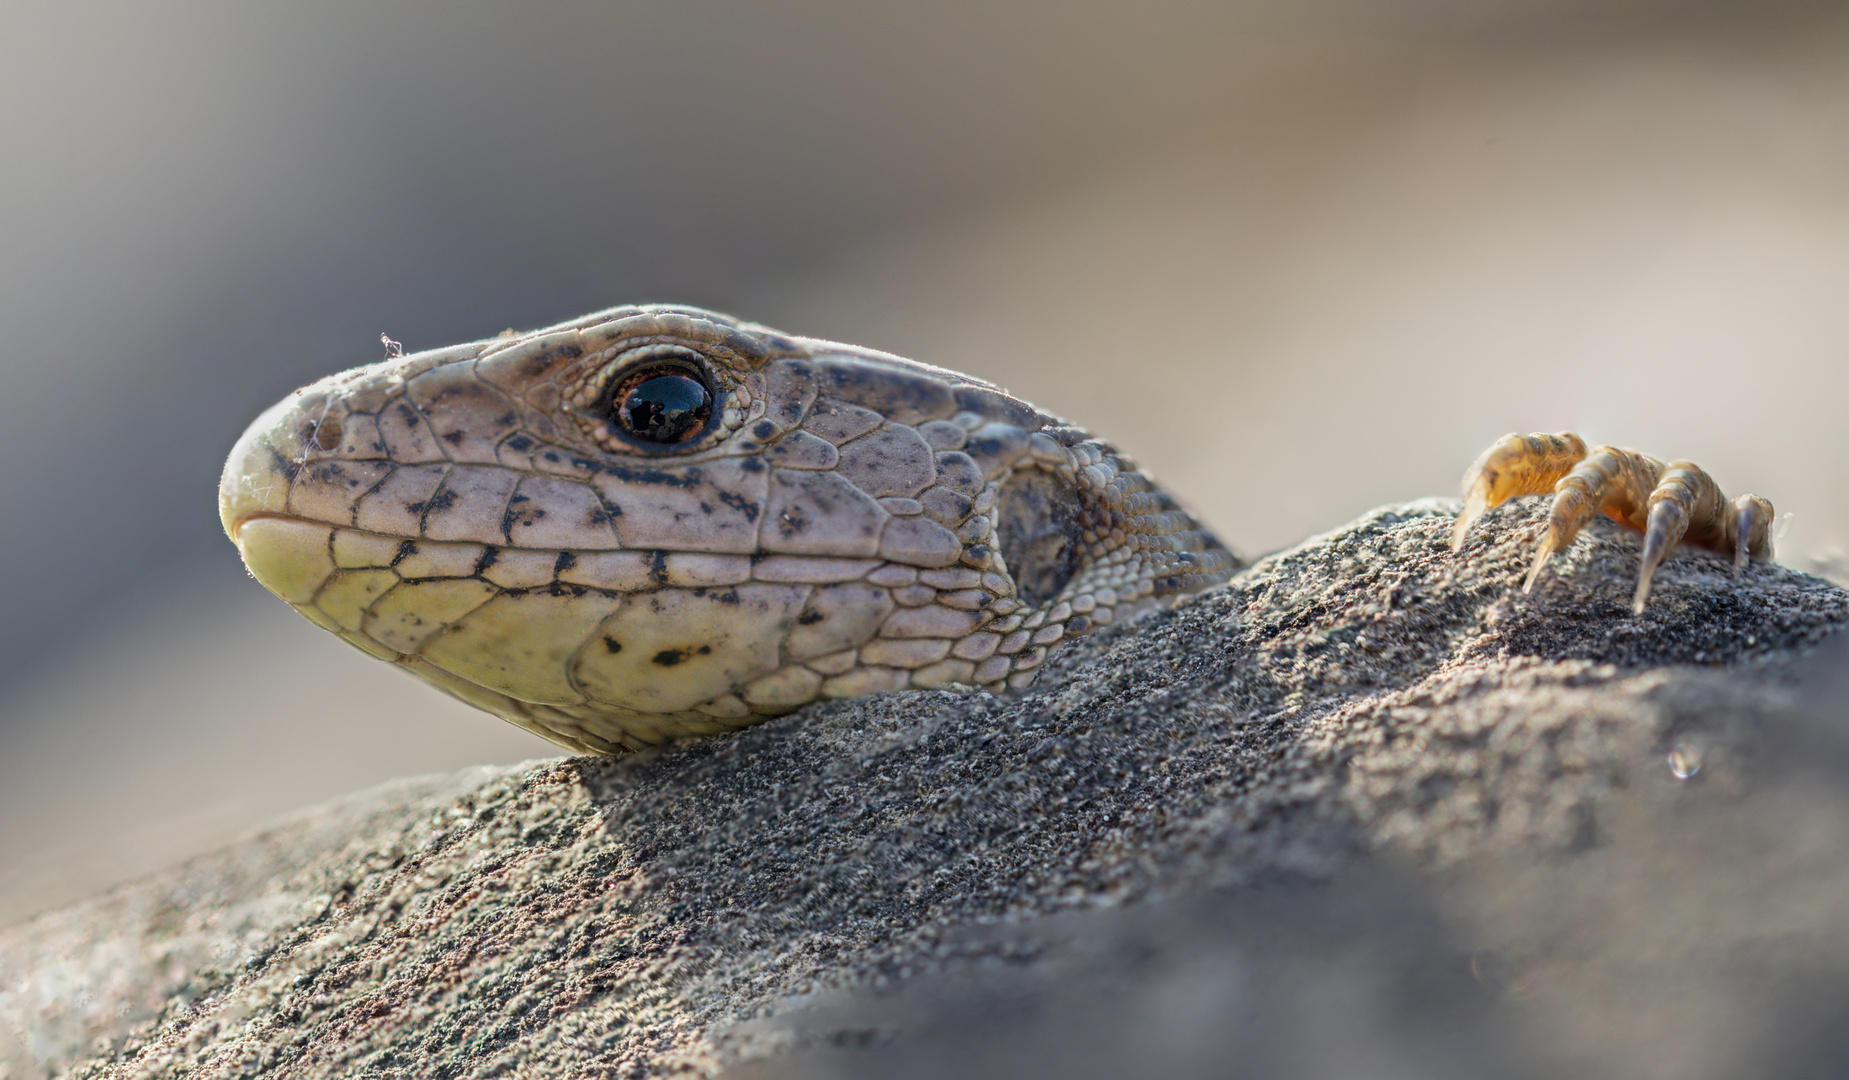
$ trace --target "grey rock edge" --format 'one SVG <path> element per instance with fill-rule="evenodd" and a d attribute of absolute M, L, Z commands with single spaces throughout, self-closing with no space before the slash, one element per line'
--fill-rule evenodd
<path fill-rule="evenodd" d="M 212 856 L 0 931 L 0 1077 L 77 1076 L 1069 1076 L 1346 1075 L 1792 1076 L 1842 1053 L 1849 975 L 1849 679 L 1842 678 L 1849 592 L 1795 571 L 1684 551 L 1665 564 L 1645 615 L 1629 614 L 1637 538 L 1602 519 L 1523 597 L 1518 588 L 1541 507 L 1529 499 L 1488 515 L 1459 557 L 1446 547 L 1454 501 L 1393 506 L 1263 561 L 1225 587 L 1074 645 L 1023 698 L 921 691 L 830 703 L 740 733 L 632 757 L 552 760 L 391 785 L 308 811 Z"/>

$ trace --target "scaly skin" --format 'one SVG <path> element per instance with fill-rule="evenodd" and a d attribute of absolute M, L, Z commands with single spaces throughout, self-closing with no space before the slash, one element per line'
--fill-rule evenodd
<path fill-rule="evenodd" d="M 254 576 L 312 621 L 459 698 L 577 751 L 610 752 L 753 723 L 819 699 L 910 687 L 1022 688 L 1060 641 L 1226 579 L 1241 564 L 1116 449 L 985 382 L 856 347 L 785 335 L 695 308 L 619 307 L 543 330 L 397 358 L 330 377 L 296 393 L 258 418 L 233 450 L 220 485 L 220 517 Z M 625 432 L 621 405 L 634 384 L 667 370 L 701 382 L 712 399 L 705 422 L 684 441 L 657 445 Z"/>

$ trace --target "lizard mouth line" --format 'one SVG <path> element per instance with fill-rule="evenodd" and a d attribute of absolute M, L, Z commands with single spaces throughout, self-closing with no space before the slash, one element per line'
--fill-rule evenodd
<path fill-rule="evenodd" d="M 678 556 L 764 560 L 771 557 L 750 552 L 719 553 L 681 548 L 646 547 L 634 548 L 546 545 L 542 546 L 525 545 L 498 540 L 440 539 L 389 533 L 275 511 L 257 511 L 240 516 L 232 520 L 228 531 L 233 542 L 241 545 L 242 531 L 254 522 L 271 521 L 322 530 L 375 542 L 422 547 L 469 547 L 506 552 L 582 556 L 621 552 L 637 556 Z M 775 556 L 807 559 L 824 562 L 878 563 L 878 559 L 854 559 L 816 555 Z"/>
<path fill-rule="evenodd" d="M 528 547 L 489 542 L 392 535 L 270 511 L 258 511 L 232 520 L 232 535 L 251 573 L 267 588 L 297 607 L 317 602 L 331 588 L 359 588 L 367 578 L 384 587 L 396 582 L 469 581 L 484 589 L 505 592 L 560 589 L 615 594 L 641 594 L 663 589 L 725 589 L 746 585 L 821 586 L 862 580 L 888 563 L 880 558 L 648 549 Z"/>

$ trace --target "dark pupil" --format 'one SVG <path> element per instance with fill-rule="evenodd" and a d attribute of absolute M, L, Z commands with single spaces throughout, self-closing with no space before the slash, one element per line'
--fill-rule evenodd
<path fill-rule="evenodd" d="M 644 440 L 666 443 L 677 442 L 702 425 L 709 414 L 709 398 L 707 390 L 699 381 L 681 374 L 662 374 L 644 380 L 632 388 L 620 407 L 619 418 L 629 432 Z"/>

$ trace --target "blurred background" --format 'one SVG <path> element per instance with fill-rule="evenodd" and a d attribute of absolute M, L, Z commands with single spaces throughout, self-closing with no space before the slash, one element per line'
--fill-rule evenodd
<path fill-rule="evenodd" d="M 281 812 L 388 778 L 555 754 L 551 745 L 442 697 L 309 626 L 245 576 L 214 515 L 221 457 L 255 413 L 304 382 L 381 356 L 380 332 L 421 350 L 645 299 L 701 303 L 798 333 L 846 340 L 977 373 L 1121 442 L 1248 556 L 1283 547 L 1386 502 L 1454 492 L 1463 467 L 1502 432 L 1563 429 L 1705 464 L 1730 492 L 1756 491 L 1780 507 L 1784 563 L 1840 573 L 1849 527 L 1849 15 L 1840 3 L 1704 4 L 1675 0 L 949 0 L 913 5 L 830 0 L 486 4 L 443 0 L 252 5 L 225 0 L 14 0 L 0 7 L 0 460 L 0 558 L 9 569 L 0 640 L 0 922 L 172 863 Z"/>

